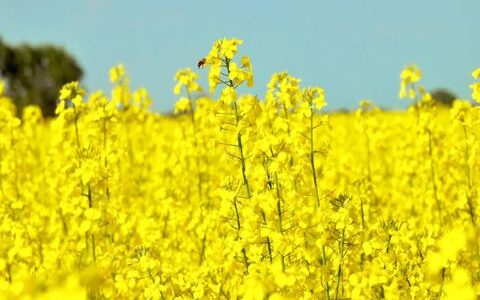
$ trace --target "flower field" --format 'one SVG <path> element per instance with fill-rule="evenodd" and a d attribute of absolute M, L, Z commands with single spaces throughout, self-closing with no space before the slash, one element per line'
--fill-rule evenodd
<path fill-rule="evenodd" d="M 8 299 L 399 299 L 477 299 L 480 295 L 480 181 L 480 107 L 467 100 L 457 100 L 450 109 L 437 104 L 421 85 L 422 72 L 415 66 L 408 66 L 400 73 L 400 97 L 412 103 L 407 111 L 385 111 L 362 99 L 355 113 L 323 113 L 329 94 L 319 87 L 303 87 L 299 79 L 285 72 L 273 75 L 261 99 L 247 93 L 255 81 L 251 60 L 241 52 L 242 40 L 225 39 L 215 42 L 207 56 L 198 63 L 201 73 L 208 73 L 208 91 L 218 99 L 208 98 L 198 82 L 199 75 L 188 68 L 176 73 L 174 91 L 178 96 L 173 117 L 149 111 L 152 100 L 145 89 L 131 90 L 127 72 L 121 64 L 111 69 L 112 94 L 100 92 L 87 93 L 76 81 L 65 85 L 60 92 L 55 119 L 44 119 L 39 108 L 28 106 L 20 116 L 0 85 L 0 293 Z M 480 102 L 480 68 L 472 73 L 472 100 Z"/>

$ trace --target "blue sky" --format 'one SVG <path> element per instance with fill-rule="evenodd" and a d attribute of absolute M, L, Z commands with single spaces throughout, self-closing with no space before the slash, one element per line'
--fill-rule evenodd
<path fill-rule="evenodd" d="M 14 44 L 22 42 L 39 43 L 49 42 L 61 45 L 74 54 L 86 72 L 83 84 L 91 91 L 99 89 L 109 90 L 108 69 L 119 62 L 124 63 L 130 75 L 133 88 L 146 87 L 154 98 L 154 109 L 165 112 L 172 109 L 175 101 L 173 76 L 178 69 L 186 67 L 196 68 L 196 62 L 208 52 L 214 40 L 225 37 L 237 37 L 245 40 L 239 51 L 251 57 L 255 76 L 255 86 L 249 92 L 263 97 L 266 85 L 272 73 L 286 70 L 294 76 L 301 78 L 303 85 L 319 85 L 325 89 L 330 109 L 355 107 L 360 99 L 367 98 L 381 106 L 395 108 L 405 106 L 398 98 L 398 76 L 405 64 L 416 63 L 424 72 L 423 84 L 429 89 L 440 87 L 448 88 L 464 99 L 471 97 L 468 85 L 472 82 L 471 71 L 480 65 L 480 29 L 478 25 L 479 0 L 415 0 L 393 1 L 378 0 L 312 1 L 192 1 L 175 1 L 153 0 L 149 1 L 101 0 L 68 1 L 62 0 L 25 0 L 9 1 L 0 1 L 0 35 L 6 42 Z M 206 85 L 206 70 L 198 70 Z"/>

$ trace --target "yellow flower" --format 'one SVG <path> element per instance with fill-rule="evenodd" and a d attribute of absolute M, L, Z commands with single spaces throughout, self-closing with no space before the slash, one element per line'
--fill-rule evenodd
<path fill-rule="evenodd" d="M 174 80 L 178 82 L 177 83 L 174 88 L 174 94 L 179 95 L 182 87 L 185 86 L 187 87 L 187 91 L 190 92 L 200 91 L 201 89 L 200 85 L 197 83 L 198 75 L 199 74 L 194 73 L 190 68 L 186 68 L 177 72 L 174 78 Z"/>
<path fill-rule="evenodd" d="M 480 78 L 480 68 L 475 69 L 472 73 L 472 77 L 476 80 Z"/>
<path fill-rule="evenodd" d="M 235 89 L 231 87 L 225 87 L 222 91 L 220 96 L 220 100 L 221 102 L 226 104 L 229 105 L 237 101 L 237 93 Z"/>
<path fill-rule="evenodd" d="M 183 97 L 176 102 L 175 107 L 174 113 L 177 114 L 183 112 L 190 112 L 192 109 L 192 104 L 190 99 Z"/>
<path fill-rule="evenodd" d="M 79 87 L 79 83 L 78 81 L 74 81 L 64 85 L 61 89 L 59 99 L 62 101 L 77 101 L 82 98 L 85 94 L 85 90 Z"/>
<path fill-rule="evenodd" d="M 221 69 L 220 65 L 212 65 L 210 68 L 208 75 L 209 86 L 210 88 L 210 92 L 213 92 L 216 88 L 216 87 L 219 83 L 221 73 Z"/>
<path fill-rule="evenodd" d="M 418 82 L 422 77 L 422 73 L 420 69 L 415 65 L 409 65 L 402 71 L 400 75 L 400 79 L 404 82 L 408 84 Z"/>
<path fill-rule="evenodd" d="M 411 99 L 415 99 L 416 93 L 414 88 L 414 84 L 419 81 L 422 77 L 422 73 L 420 69 L 415 65 L 409 65 L 403 69 L 400 75 L 400 79 L 401 81 L 400 86 L 400 90 L 399 95 L 400 99 L 407 97 Z"/>
<path fill-rule="evenodd" d="M 236 54 L 238 50 L 237 46 L 242 44 L 244 42 L 243 41 L 236 38 L 230 39 L 228 39 L 224 38 L 221 43 L 221 47 L 220 54 L 224 56 L 229 59 L 232 59 L 235 54 Z"/>
<path fill-rule="evenodd" d="M 119 64 L 111 68 L 109 72 L 110 78 L 111 83 L 120 83 L 123 79 L 125 76 L 125 68 L 123 64 Z"/>
<path fill-rule="evenodd" d="M 480 82 L 476 82 L 472 84 L 471 83 L 470 87 L 472 90 L 472 99 L 476 101 L 478 103 L 480 103 Z"/>

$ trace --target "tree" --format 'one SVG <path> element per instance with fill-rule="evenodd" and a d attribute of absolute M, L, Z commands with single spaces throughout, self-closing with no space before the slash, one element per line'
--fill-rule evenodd
<path fill-rule="evenodd" d="M 434 100 L 441 104 L 448 106 L 452 106 L 454 101 L 457 97 L 454 93 L 446 89 L 442 88 L 438 89 L 436 89 L 431 92 L 431 95 Z"/>
<path fill-rule="evenodd" d="M 72 81 L 82 79 L 83 72 L 80 66 L 73 57 L 62 48 L 54 45 L 48 45 L 32 46 L 27 44 L 23 44 L 18 46 L 12 46 L 5 44 L 0 38 L 0 75 L 6 80 L 8 87 L 7 93 L 14 101 L 20 114 L 26 105 L 33 104 L 39 105 L 45 116 L 53 116 L 55 111 L 59 91 L 63 84 Z"/>

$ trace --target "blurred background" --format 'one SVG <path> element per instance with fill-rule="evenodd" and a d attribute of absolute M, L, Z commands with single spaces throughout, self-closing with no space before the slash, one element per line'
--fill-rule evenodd
<path fill-rule="evenodd" d="M 197 61 L 207 54 L 215 39 L 237 37 L 244 40 L 239 52 L 251 57 L 256 85 L 248 91 L 263 98 L 266 85 L 272 73 L 287 70 L 291 75 L 301 78 L 304 86 L 319 85 L 326 90 L 329 110 L 354 109 L 361 98 L 372 99 L 378 106 L 393 109 L 406 107 L 407 102 L 398 100 L 399 73 L 406 64 L 415 63 L 424 71 L 423 84 L 431 91 L 440 90 L 447 102 L 453 97 L 470 98 L 471 71 L 480 65 L 480 44 L 478 22 L 479 0 L 452 1 L 448 0 L 360 1 L 356 0 L 334 1 L 164 1 L 91 0 L 75 1 L 53 0 L 0 1 L 0 75 L 7 81 L 9 94 L 22 106 L 28 103 L 41 104 L 46 115 L 51 115 L 54 109 L 59 87 L 66 82 L 77 79 L 91 92 L 101 88 L 108 94 L 111 87 L 108 78 L 108 69 L 120 62 L 125 65 L 131 78 L 132 88 L 146 87 L 154 100 L 153 110 L 161 112 L 172 112 L 176 98 L 173 93 L 173 77 L 178 69 L 188 67 L 195 69 Z M 207 90 L 206 70 L 200 69 L 202 82 Z"/>

